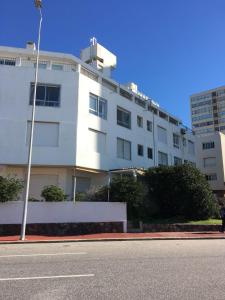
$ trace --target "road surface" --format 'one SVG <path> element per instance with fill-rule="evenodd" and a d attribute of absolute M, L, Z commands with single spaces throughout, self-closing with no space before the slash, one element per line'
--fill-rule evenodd
<path fill-rule="evenodd" d="M 23 300 L 38 299 L 44 300 L 53 299 L 89 299 L 93 300 L 122 299 L 152 299 L 159 300 L 163 299 L 180 300 L 211 299 L 225 299 L 225 240 L 190 240 L 188 241 L 132 241 L 110 242 L 57 243 L 37 244 L 0 245 L 0 299 L 5 300 L 19 299 Z"/>

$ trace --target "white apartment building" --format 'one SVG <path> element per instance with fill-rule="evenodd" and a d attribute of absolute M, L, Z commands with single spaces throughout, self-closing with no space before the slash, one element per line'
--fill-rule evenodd
<path fill-rule="evenodd" d="M 111 78 L 111 72 L 116 66 L 116 56 L 94 41 L 91 46 L 81 51 L 81 59 L 69 54 L 40 51 L 40 59 L 36 105 L 30 196 L 40 200 L 40 193 L 44 186 L 54 184 L 61 186 L 68 195 L 68 199 L 73 199 L 76 183 L 76 192 L 86 191 L 92 187 L 108 183 L 109 172 L 116 169 L 133 168 L 148 168 L 154 166 L 179 164 L 187 161 L 195 163 L 195 138 L 191 131 L 184 128 L 181 121 L 164 110 L 150 98 L 139 92 L 135 84 L 122 85 Z M 14 174 L 25 180 L 27 167 L 28 153 L 28 142 L 31 128 L 32 96 L 34 85 L 35 61 L 36 52 L 34 44 L 28 43 L 25 49 L 6 47 L 0 47 L 0 174 L 5 176 Z"/>
<path fill-rule="evenodd" d="M 211 133 L 216 131 L 220 131 L 225 132 L 225 86 L 217 88 L 195 94 L 191 95 L 190 99 L 191 109 L 192 124 L 192 128 L 196 134 L 200 134 Z"/>
<path fill-rule="evenodd" d="M 224 197 L 225 193 L 225 135 L 221 132 L 217 132 L 205 135 L 201 135 L 196 138 L 197 165 L 197 167 L 201 170 L 203 174 L 205 174 L 206 178 L 209 182 L 212 188 L 214 193 L 219 197 Z"/>

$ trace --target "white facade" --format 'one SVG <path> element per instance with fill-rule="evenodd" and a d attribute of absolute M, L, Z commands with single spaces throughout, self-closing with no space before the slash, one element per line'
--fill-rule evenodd
<path fill-rule="evenodd" d="M 197 166 L 201 170 L 203 174 L 205 174 L 207 179 L 215 194 L 221 197 L 223 197 L 225 193 L 225 134 L 218 132 L 216 132 L 211 134 L 198 136 L 196 139 Z"/>
<path fill-rule="evenodd" d="M 106 183 L 109 170 L 125 168 L 147 168 L 161 164 L 171 165 L 187 161 L 195 163 L 195 138 L 191 132 L 183 128 L 180 120 L 166 112 L 148 97 L 137 91 L 133 85 L 124 86 L 109 78 L 112 68 L 116 63 L 115 56 L 97 43 L 97 54 L 104 56 L 99 60 L 107 63 L 100 69 L 93 68 L 93 60 L 90 65 L 71 55 L 58 53 L 41 51 L 38 82 L 39 84 L 36 111 L 36 121 L 32 165 L 31 187 L 30 196 L 40 200 L 40 190 L 47 184 L 59 184 L 72 199 L 73 195 L 73 186 L 74 176 L 77 180 L 77 191 L 83 191 L 88 189 L 92 186 L 98 186 Z M 32 107 L 30 103 L 32 84 L 34 80 L 35 53 L 29 48 L 25 49 L 0 47 L 0 171 L 0 175 L 15 174 L 21 178 L 25 178 L 28 153 L 28 142 Z M 84 50 L 82 58 L 86 60 L 85 54 L 88 50 Z"/>

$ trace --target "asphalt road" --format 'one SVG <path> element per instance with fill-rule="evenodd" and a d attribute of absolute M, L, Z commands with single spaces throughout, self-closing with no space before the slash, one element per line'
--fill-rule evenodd
<path fill-rule="evenodd" d="M 13 299 L 39 299 L 43 300 L 54 299 L 127 299 L 174 299 L 184 300 L 205 299 L 225 299 L 225 240 L 202 240 L 198 241 L 138 241 L 70 243 L 42 244 L 0 245 L 0 299 L 4 300 Z"/>

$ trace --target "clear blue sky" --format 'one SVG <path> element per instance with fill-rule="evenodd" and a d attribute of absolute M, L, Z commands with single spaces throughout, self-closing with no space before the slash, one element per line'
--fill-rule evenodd
<path fill-rule="evenodd" d="M 183 119 L 184 123 L 190 126 L 189 94 L 220 86 L 225 84 L 225 0 L 106 0 L 87 0 L 83 1 L 71 0 L 43 0 L 43 12 L 44 16 L 41 47 L 44 50 L 64 52 L 79 55 L 81 49 L 87 46 L 91 37 L 95 36 L 100 43 L 117 55 L 118 65 L 113 77 L 121 83 L 132 81 L 138 84 L 140 91 L 154 98 L 165 109 Z M 1 0 L 0 37 L 0 45 L 23 47 L 28 40 L 37 40 L 38 15 L 33 6 L 33 0 Z"/>

